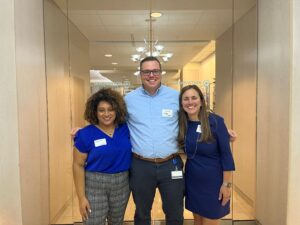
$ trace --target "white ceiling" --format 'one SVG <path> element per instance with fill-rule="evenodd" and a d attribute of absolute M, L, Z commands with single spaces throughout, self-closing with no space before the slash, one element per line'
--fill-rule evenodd
<path fill-rule="evenodd" d="M 233 14 L 236 20 L 246 13 L 255 4 L 256 0 L 234 0 L 235 11 L 233 8 L 233 0 L 68 0 L 68 15 L 70 19 L 90 42 L 90 61 L 92 69 L 106 70 L 100 73 L 115 81 L 125 77 L 132 79 L 136 79 L 133 74 L 139 64 L 130 61 L 130 56 L 136 52 L 135 48 L 142 45 L 144 39 L 149 40 L 149 15 L 150 9 L 163 13 L 162 17 L 156 19 L 152 22 L 153 40 L 157 40 L 166 47 L 164 52 L 172 52 L 174 55 L 169 62 L 163 65 L 163 68 L 168 71 L 168 76 L 172 76 L 187 63 L 191 61 L 204 47 L 211 40 L 215 40 L 233 24 Z M 66 5 L 65 1 L 61 0 L 54 1 L 61 7 L 65 9 Z M 114 57 L 108 58 L 103 56 L 109 53 Z M 111 62 L 118 62 L 116 66 L 112 65 Z"/>

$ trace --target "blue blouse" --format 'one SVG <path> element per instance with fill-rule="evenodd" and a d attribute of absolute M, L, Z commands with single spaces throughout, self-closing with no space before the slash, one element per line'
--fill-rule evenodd
<path fill-rule="evenodd" d="M 87 159 L 85 165 L 85 170 L 91 172 L 114 173 L 122 172 L 128 170 L 130 166 L 131 162 L 131 149 L 132 147 L 130 141 L 129 130 L 126 124 L 122 124 L 115 128 L 113 136 L 111 137 L 106 134 L 94 125 L 89 125 L 79 130 L 76 134 L 74 141 L 74 146 L 82 153 L 88 154 Z"/>

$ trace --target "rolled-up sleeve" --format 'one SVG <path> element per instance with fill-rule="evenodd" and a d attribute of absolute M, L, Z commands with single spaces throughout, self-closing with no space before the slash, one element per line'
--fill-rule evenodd
<path fill-rule="evenodd" d="M 88 153 L 89 151 L 86 144 L 86 139 L 85 141 L 84 135 L 82 131 L 83 130 L 79 130 L 76 134 L 74 138 L 74 147 L 80 151 L 80 152 L 84 153 Z"/>

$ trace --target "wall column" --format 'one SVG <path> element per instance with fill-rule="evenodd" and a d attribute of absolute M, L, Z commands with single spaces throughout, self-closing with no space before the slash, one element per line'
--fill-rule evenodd
<path fill-rule="evenodd" d="M 300 139 L 299 141 L 300 133 L 300 93 L 299 89 L 300 79 L 300 68 L 299 64 L 300 52 L 300 33 L 299 29 L 300 25 L 300 0 L 295 0 L 291 2 L 292 6 L 292 24 L 291 26 L 293 30 L 292 33 L 292 49 L 291 86 L 291 91 L 290 130 L 289 169 L 288 196 L 287 219 L 287 225 L 291 225 L 300 224 L 300 217 L 299 213 L 300 203 L 300 180 L 299 176 L 300 166 Z"/>
<path fill-rule="evenodd" d="M 1 139 L 0 144 L 0 182 L 1 186 L 0 191 L 0 224 L 5 224 L 18 225 L 22 224 L 21 197 L 21 190 L 19 164 L 19 143 L 17 101 L 16 69 L 15 58 L 15 34 L 14 25 L 15 21 L 14 14 L 14 1 L 9 0 L 1 1 L 0 14 L 0 26 L 1 30 L 0 41 L 0 120 L 0 135 Z"/>
<path fill-rule="evenodd" d="M 1 109 L 0 120 L 0 133 L 1 137 L 0 148 L 0 181 L 1 185 L 0 192 L 0 224 L 19 225 L 44 225 L 49 224 L 49 194 L 48 149 L 46 83 L 45 70 L 44 38 L 43 15 L 43 0 L 30 0 L 26 1 L 16 0 L 4 0 L 1 2 L 0 17 L 1 30 L 0 53 L 0 92 L 1 96 L 0 105 Z"/>
<path fill-rule="evenodd" d="M 300 23 L 300 0 L 268 0 L 266 1 L 258 1 L 259 6 L 258 27 L 258 83 L 257 140 L 257 201 L 256 212 L 258 221 L 263 225 L 292 225 L 300 223 L 299 209 L 300 205 L 300 195 L 299 191 L 300 183 L 299 174 L 300 166 L 299 162 L 300 158 L 300 130 L 299 126 L 300 122 L 300 92 L 299 88 L 300 78 L 299 79 L 300 68 L 298 63 L 300 55 L 299 47 L 300 35 L 299 29 Z"/>

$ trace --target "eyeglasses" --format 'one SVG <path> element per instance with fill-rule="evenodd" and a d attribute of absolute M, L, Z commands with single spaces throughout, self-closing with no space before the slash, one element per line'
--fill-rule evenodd
<path fill-rule="evenodd" d="M 159 70 L 142 70 L 141 69 L 140 74 L 146 76 L 150 76 L 151 74 L 151 72 L 154 76 L 158 76 L 162 74 L 160 73 L 163 71 Z"/>

